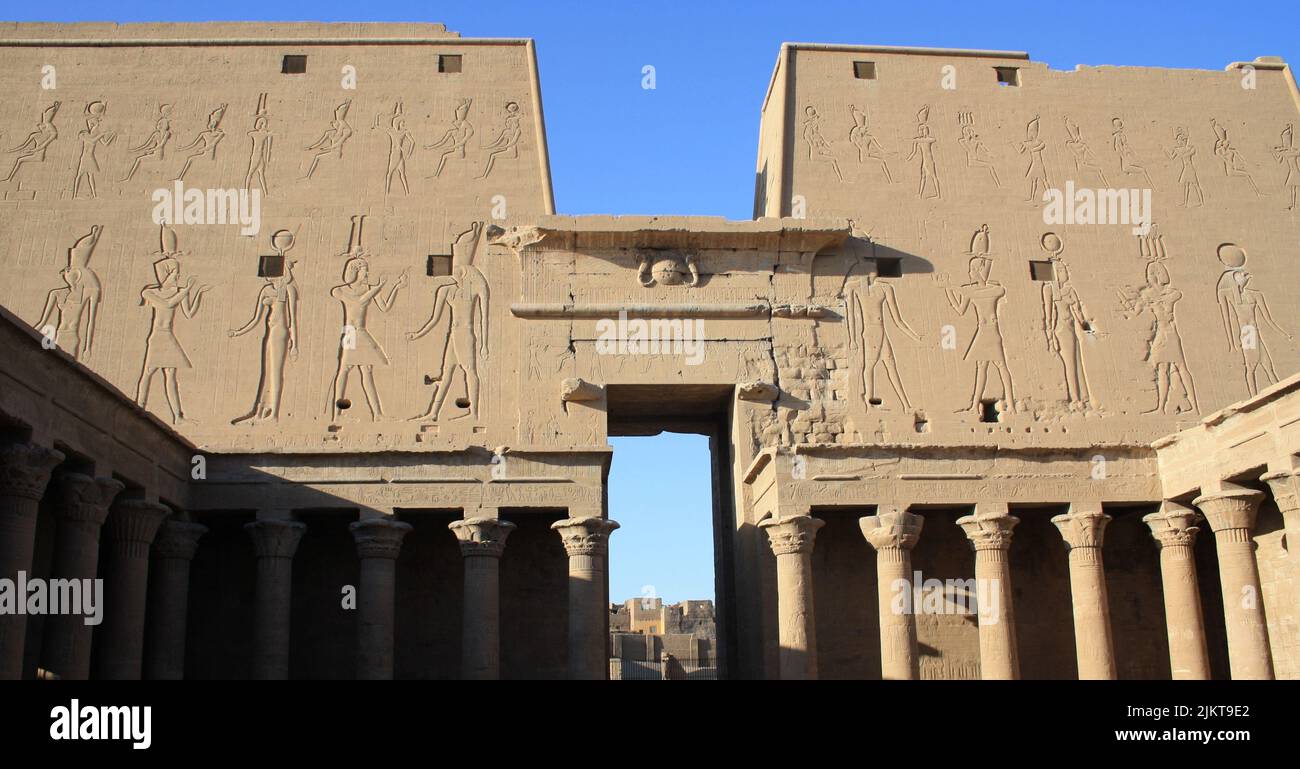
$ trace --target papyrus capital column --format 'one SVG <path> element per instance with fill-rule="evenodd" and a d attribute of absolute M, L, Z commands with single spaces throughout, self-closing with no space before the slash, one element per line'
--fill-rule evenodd
<path fill-rule="evenodd" d="M 208 531 L 207 527 L 195 522 L 168 520 L 163 523 L 153 544 L 154 558 L 152 580 L 154 586 L 148 624 L 149 657 L 146 663 L 146 678 L 158 680 L 180 680 L 184 676 L 188 596 L 191 563 L 197 551 L 200 538 Z"/>
<path fill-rule="evenodd" d="M 307 528 L 304 523 L 283 519 L 263 519 L 244 525 L 251 537 L 257 562 L 257 572 L 254 615 L 252 677 L 256 679 L 287 679 L 289 667 L 290 617 L 292 591 L 292 559 Z"/>
<path fill-rule="evenodd" d="M 900 506 L 880 505 L 876 515 L 860 518 L 859 523 L 863 535 L 876 552 L 882 675 L 883 679 L 914 680 L 919 677 L 915 607 L 912 602 L 913 594 L 911 552 L 919 538 L 925 520 L 921 516 L 907 512 Z M 906 593 L 899 602 L 899 591 Z"/>
<path fill-rule="evenodd" d="M 104 619 L 98 635 L 100 677 L 107 679 L 134 680 L 141 678 L 142 668 L 151 546 L 163 521 L 173 512 L 164 505 L 139 499 L 117 501 L 112 507 L 103 529 L 103 537 L 108 546 L 109 561 L 105 568 Z"/>
<path fill-rule="evenodd" d="M 1059 530 L 1066 544 L 1068 554 L 1078 673 L 1080 680 L 1112 680 L 1117 677 L 1102 551 L 1105 527 L 1112 518 L 1103 512 L 1100 503 L 1071 504 L 1070 513 L 1053 517 L 1051 521 Z"/>
<path fill-rule="evenodd" d="M 61 452 L 28 443 L 0 445 L 0 578 L 17 581 L 20 573 L 28 574 L 31 569 L 35 539 L 36 522 L 39 505 L 53 470 L 65 458 Z M 0 613 L 0 680 L 21 678 L 26 629 L 26 613 Z"/>
<path fill-rule="evenodd" d="M 1269 485 L 1275 503 L 1283 517 L 1287 546 L 1288 560 L 1293 561 L 1293 576 L 1300 585 L 1300 468 L 1295 467 L 1300 461 L 1292 457 L 1287 457 L 1284 461 L 1276 464 L 1270 464 L 1270 471 L 1260 478 Z"/>
<path fill-rule="evenodd" d="M 357 678 L 364 680 L 384 680 L 393 678 L 394 655 L 396 564 L 404 537 L 414 528 L 410 524 L 385 516 L 351 523 L 349 528 L 354 538 L 360 563 L 360 581 L 357 620 L 358 635 L 357 658 Z"/>
<path fill-rule="evenodd" d="M 1222 483 L 1224 489 L 1204 494 L 1192 502 L 1202 512 L 1215 535 L 1228 641 L 1231 676 L 1235 679 L 1272 679 L 1274 675 L 1254 543 L 1252 535 L 1259 504 L 1265 496 L 1262 492 Z"/>
<path fill-rule="evenodd" d="M 499 635 L 500 617 L 499 564 L 508 536 L 516 525 L 490 516 L 479 515 L 452 522 L 449 527 L 458 540 L 464 566 L 464 597 L 462 649 L 462 678 L 468 680 L 493 680 L 499 678 Z"/>
<path fill-rule="evenodd" d="M 956 522 L 963 529 L 975 552 L 975 573 L 978 595 L 985 596 L 995 602 L 996 606 L 978 605 L 981 675 L 983 679 L 1019 679 L 1019 668 L 1008 555 L 1014 528 L 1020 520 L 1010 514 L 1005 503 L 979 503 L 974 515 L 961 517 Z"/>
<path fill-rule="evenodd" d="M 62 472 L 54 476 L 50 486 L 57 520 L 52 569 L 53 578 L 72 580 L 94 580 L 97 575 L 101 529 L 108 515 L 111 504 L 123 488 L 122 482 L 109 478 L 95 478 L 80 473 Z M 93 626 L 86 624 L 84 615 L 60 613 L 47 617 L 42 642 L 41 667 L 63 679 L 84 680 L 89 677 Z M 101 604 L 97 609 L 102 612 L 104 608 Z"/>
<path fill-rule="evenodd" d="M 779 674 L 783 680 L 815 680 L 818 676 L 811 556 L 817 531 L 824 525 L 824 521 L 803 514 L 769 517 L 757 525 L 768 534 L 770 545 L 777 561 L 779 660 Z"/>
<path fill-rule="evenodd" d="M 1208 680 L 1210 673 L 1203 617 L 1193 548 L 1199 528 L 1195 525 L 1200 517 L 1192 508 L 1166 500 L 1159 511 L 1143 517 L 1160 549 L 1160 563 L 1172 678 L 1176 680 Z"/>
<path fill-rule="evenodd" d="M 619 526 L 616 522 L 596 516 L 587 516 L 564 519 L 553 523 L 552 528 L 561 536 L 569 563 L 569 665 L 571 678 L 583 680 L 603 679 L 607 676 L 608 610 L 605 597 L 608 536 Z"/>

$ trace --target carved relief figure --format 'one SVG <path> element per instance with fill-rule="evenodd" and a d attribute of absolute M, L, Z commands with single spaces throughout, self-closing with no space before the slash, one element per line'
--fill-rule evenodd
<path fill-rule="evenodd" d="M 175 232 L 163 225 L 160 235 L 160 259 L 154 263 L 156 283 L 146 286 L 141 293 L 141 305 L 148 305 L 152 311 L 151 327 L 147 342 L 142 372 L 137 388 L 136 401 L 142 407 L 147 407 L 147 398 L 154 375 L 161 370 L 163 375 L 166 397 L 174 424 L 191 422 L 184 415 L 180 400 L 177 371 L 192 369 L 192 365 L 174 332 L 176 309 L 180 309 L 187 318 L 193 318 L 200 306 L 202 295 L 212 287 L 205 285 L 195 286 L 193 277 L 181 284 L 181 267 L 178 257 L 184 253 L 178 250 Z"/>
<path fill-rule="evenodd" d="M 467 118 L 473 99 L 463 99 L 455 108 L 452 122 L 441 138 L 433 144 L 425 145 L 424 149 L 431 150 L 446 148 L 441 154 L 433 176 L 428 178 L 439 177 L 448 159 L 453 156 L 463 160 L 466 156 L 466 147 L 475 132 L 475 128 Z"/>
<path fill-rule="evenodd" d="M 497 135 L 485 148 L 489 152 L 483 173 L 478 178 L 486 178 L 491 172 L 497 157 L 507 157 L 512 159 L 518 157 L 518 145 L 522 135 L 520 108 L 516 102 L 512 101 L 506 104 L 502 128 Z"/>
<path fill-rule="evenodd" d="M 1204 203 L 1204 193 L 1199 182 L 1199 178 L 1194 165 L 1195 149 L 1190 143 L 1186 128 L 1180 127 L 1175 130 L 1175 146 L 1166 152 L 1169 158 L 1178 162 L 1180 167 L 1179 176 L 1179 183 L 1183 186 L 1184 199 L 1176 205 L 1182 207 L 1198 207 Z M 1193 195 L 1196 202 L 1192 203 Z"/>
<path fill-rule="evenodd" d="M 983 167 L 988 171 L 995 187 L 1002 188 L 993 161 L 991 152 L 985 145 L 974 129 L 972 112 L 960 112 L 959 117 L 959 123 L 961 127 L 961 136 L 958 140 L 966 155 L 968 167 Z"/>
<path fill-rule="evenodd" d="M 821 127 L 821 117 L 813 106 L 809 105 L 805 109 L 805 115 L 801 130 L 801 136 L 807 146 L 808 160 L 822 160 L 830 163 L 839 180 L 843 182 L 843 176 L 839 167 L 838 162 L 830 143 L 823 135 Z"/>
<path fill-rule="evenodd" d="M 1295 147 L 1293 124 L 1288 124 L 1281 133 L 1281 144 L 1273 149 L 1274 157 L 1279 164 L 1283 164 L 1287 171 L 1284 187 L 1289 193 L 1289 201 L 1288 210 L 1296 210 L 1298 192 L 1300 192 L 1300 148 Z"/>
<path fill-rule="evenodd" d="M 875 369 L 882 364 L 891 385 L 905 410 L 913 409 L 899 375 L 886 320 L 886 315 L 900 331 L 915 341 L 920 341 L 920 337 L 901 317 L 893 285 L 878 280 L 875 260 L 865 260 L 867 274 L 850 278 L 846 283 L 848 308 L 848 329 L 850 349 L 861 350 L 860 357 L 864 390 L 864 401 L 868 407 L 880 405 L 875 390 Z"/>
<path fill-rule="evenodd" d="M 857 148 L 858 160 L 859 165 L 863 162 L 864 156 L 879 164 L 888 183 L 895 183 L 888 167 L 886 157 L 887 153 L 871 131 L 867 123 L 867 115 L 855 106 L 850 106 L 854 124 L 849 133 L 849 141 Z"/>
<path fill-rule="evenodd" d="M 9 173 L 3 181 L 12 181 L 19 170 L 25 164 L 31 162 L 43 163 L 48 148 L 58 137 L 58 130 L 53 122 L 61 103 L 56 101 L 42 112 L 41 117 L 35 130 L 30 133 L 22 143 L 8 150 L 8 153 L 17 155 Z"/>
<path fill-rule="evenodd" d="M 77 163 L 72 190 L 73 199 L 79 197 L 83 183 L 90 199 L 97 197 L 95 185 L 96 176 L 101 170 L 99 162 L 96 154 L 99 146 L 108 146 L 116 139 L 116 132 L 107 130 L 103 125 L 106 103 L 101 101 L 96 101 L 88 104 L 85 109 L 86 119 L 85 128 L 79 132 L 80 152 Z"/>
<path fill-rule="evenodd" d="M 210 115 L 206 129 L 200 132 L 190 144 L 179 148 L 179 152 L 188 153 L 176 179 L 181 181 L 190 168 L 194 160 L 205 155 L 209 155 L 210 159 L 215 160 L 217 149 L 225 134 L 220 125 L 227 108 L 227 104 L 220 104 Z"/>
<path fill-rule="evenodd" d="M 135 153 L 132 165 L 127 174 L 120 182 L 130 181 L 144 159 L 161 160 L 165 159 L 165 153 L 167 145 L 172 137 L 170 118 L 172 108 L 172 104 L 160 104 L 159 109 L 159 116 L 155 124 L 155 128 L 139 146 L 129 148 L 130 153 Z"/>
<path fill-rule="evenodd" d="M 325 157 L 332 155 L 341 160 L 344 146 L 354 133 L 346 118 L 352 102 L 349 98 L 336 108 L 330 126 L 316 142 L 306 148 L 307 152 L 313 152 L 312 159 L 305 178 L 310 179 L 317 168 L 320 160 Z"/>
<path fill-rule="evenodd" d="M 1077 123 L 1067 116 L 1065 121 L 1068 137 L 1065 145 L 1073 157 L 1075 163 L 1076 171 L 1081 174 L 1084 168 L 1097 174 L 1106 188 L 1110 186 L 1099 161 L 1095 154 L 1087 143 L 1082 137 L 1080 128 Z"/>
<path fill-rule="evenodd" d="M 252 408 L 246 415 L 232 420 L 232 424 L 247 422 L 254 424 L 278 420 L 284 385 L 284 371 L 286 360 L 291 357 L 295 362 L 298 356 L 297 331 L 299 293 L 291 271 L 296 262 L 285 258 L 285 254 L 294 244 L 293 234 L 286 230 L 279 230 L 271 236 L 272 246 L 283 261 L 283 275 L 276 277 L 267 277 L 256 298 L 254 315 L 243 327 L 227 331 L 230 338 L 242 336 L 260 324 L 263 328 L 261 371 L 257 394 Z"/>
<path fill-rule="evenodd" d="M 385 192 L 390 193 L 394 176 L 400 180 L 405 195 L 409 195 L 409 186 L 406 174 L 406 160 L 414 153 L 415 143 L 405 124 L 403 102 L 397 101 L 391 115 L 377 115 L 371 130 L 378 128 L 381 119 L 387 124 L 385 129 L 389 142 L 389 151 L 385 177 Z"/>
<path fill-rule="evenodd" d="M 918 113 L 917 135 L 912 138 L 912 149 L 907 159 L 910 161 L 919 156 L 919 171 L 918 196 L 923 199 L 941 197 L 941 194 L 934 154 L 934 146 L 937 140 L 931 133 L 928 124 L 929 108 L 927 104 Z"/>
<path fill-rule="evenodd" d="M 1223 165 L 1225 176 L 1245 178 L 1257 195 L 1262 195 L 1248 169 L 1246 162 L 1239 152 L 1230 142 L 1226 128 L 1218 124 L 1216 119 L 1211 118 L 1211 124 L 1216 137 L 1214 152 Z"/>
<path fill-rule="evenodd" d="M 1091 326 L 1080 298 L 1070 281 L 1068 268 L 1061 256 L 1064 246 L 1059 236 L 1049 232 L 1041 238 L 1041 247 L 1051 255 L 1053 279 L 1043 285 L 1041 292 L 1043 328 L 1049 350 L 1056 354 L 1062 365 L 1068 402 L 1073 406 L 1084 407 L 1091 405 L 1091 397 L 1083 357 L 1083 336 Z"/>
<path fill-rule="evenodd" d="M 331 411 L 333 421 L 337 422 L 341 412 L 345 408 L 348 377 L 354 369 L 359 370 L 363 391 L 373 420 L 383 418 L 382 406 L 374 381 L 374 366 L 388 366 L 389 359 L 367 328 L 368 311 L 372 303 L 385 313 L 393 306 L 398 291 L 408 283 L 408 277 L 405 271 L 392 281 L 386 296 L 382 295 L 384 288 L 390 285 L 389 277 L 381 277 L 378 283 L 370 283 L 370 266 L 367 254 L 361 246 L 361 230 L 364 217 L 354 217 L 350 257 L 344 267 L 342 284 L 331 289 L 331 296 L 339 300 L 343 308 L 344 323 L 340 339 L 339 361 L 333 388 Z"/>
<path fill-rule="evenodd" d="M 1000 326 L 1000 305 L 1007 291 L 1000 283 L 989 279 L 992 263 L 989 250 L 988 228 L 985 224 L 974 236 L 970 251 L 969 274 L 971 281 L 958 288 L 945 288 L 945 294 L 952 309 L 960 315 L 965 315 L 968 309 L 973 308 L 976 318 L 976 329 L 971 341 L 963 355 L 963 360 L 972 360 L 975 364 L 975 378 L 970 406 L 957 412 L 969 410 L 979 412 L 984 395 L 990 365 L 997 371 L 1002 387 L 1006 408 L 1013 413 L 1016 409 L 1013 383 L 1006 357 L 1005 345 Z"/>
<path fill-rule="evenodd" d="M 439 324 L 446 313 L 449 317 L 439 369 L 429 379 L 436 385 L 429 409 L 412 421 L 437 421 L 457 370 L 464 372 L 471 416 L 477 421 L 480 411 L 480 396 L 479 359 L 488 353 L 489 286 L 485 277 L 473 263 L 482 236 L 482 224 L 476 221 L 468 231 L 461 234 L 452 245 L 452 275 L 435 278 L 433 304 L 429 319 L 418 330 L 408 334 L 408 339 L 415 340 L 423 337 Z M 450 369 L 447 361 L 452 355 Z"/>
<path fill-rule="evenodd" d="M 1121 307 L 1126 317 L 1131 319 L 1143 315 L 1150 315 L 1151 323 L 1148 338 L 1148 350 L 1145 360 L 1150 362 L 1154 370 L 1157 399 L 1156 406 L 1144 413 L 1167 413 L 1174 376 L 1176 375 L 1192 409 L 1199 412 L 1192 376 L 1186 362 L 1182 341 L 1176 323 L 1175 305 L 1183 297 L 1182 292 L 1172 287 L 1168 271 L 1162 259 L 1154 259 L 1147 263 L 1145 272 L 1146 284 L 1139 288 L 1130 287 L 1118 289 Z"/>
<path fill-rule="evenodd" d="M 1036 204 L 1042 201 L 1044 193 L 1050 186 L 1043 156 L 1046 145 L 1039 136 L 1040 130 L 1039 116 L 1035 116 L 1026 126 L 1026 140 L 1020 143 L 1017 147 L 1019 154 L 1029 154 L 1029 163 L 1026 169 L 1025 176 L 1029 181 L 1028 202 Z"/>
<path fill-rule="evenodd" d="M 1135 152 L 1128 141 L 1123 122 L 1118 116 L 1112 119 L 1112 146 L 1119 158 L 1120 169 L 1123 174 L 1130 175 L 1141 174 L 1144 178 L 1148 187 L 1154 189 L 1154 184 L 1146 170 L 1145 165 L 1138 162 Z"/>
<path fill-rule="evenodd" d="M 1229 349 L 1241 352 L 1248 394 L 1254 397 L 1258 392 L 1260 383 L 1258 374 L 1261 369 L 1266 377 L 1274 383 L 1280 381 L 1264 338 L 1262 322 L 1283 335 L 1290 342 L 1294 338 L 1274 320 L 1265 299 L 1263 292 L 1249 287 L 1252 276 L 1245 268 L 1246 256 L 1245 250 L 1229 242 L 1219 246 L 1218 255 L 1225 268 L 1218 281 L 1216 292 L 1225 334 L 1228 339 Z"/>
<path fill-rule="evenodd" d="M 101 300 L 102 290 L 98 275 L 87 266 L 101 234 L 101 228 L 96 224 L 88 234 L 79 239 L 68 252 L 68 266 L 60 272 L 65 285 L 50 291 L 37 328 L 46 334 L 49 326 L 54 325 L 54 343 L 80 361 L 90 354 L 92 347 L 98 306 Z"/>
<path fill-rule="evenodd" d="M 274 136 L 268 127 L 268 118 L 266 105 L 267 93 L 262 93 L 259 97 L 257 108 L 255 112 L 253 129 L 246 133 L 250 139 L 250 151 L 248 167 L 245 179 L 245 188 L 251 190 L 255 178 L 264 196 L 268 193 L 266 170 L 270 163 Z"/>

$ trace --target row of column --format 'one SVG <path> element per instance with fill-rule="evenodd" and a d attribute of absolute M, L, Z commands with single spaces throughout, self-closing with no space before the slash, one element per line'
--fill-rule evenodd
<path fill-rule="evenodd" d="M 1202 515 L 1214 533 L 1223 599 L 1231 676 L 1235 679 L 1273 679 L 1273 667 L 1252 532 L 1263 492 L 1223 483 L 1192 501 L 1195 508 L 1166 500 L 1158 511 L 1142 518 L 1158 543 L 1172 676 L 1176 679 L 1209 679 L 1210 672 L 1193 546 Z M 1052 517 L 1067 546 L 1078 672 L 1080 679 L 1115 679 L 1116 668 L 1102 549 L 1106 525 L 1111 519 L 1097 502 L 1071 504 L 1069 513 Z M 779 673 L 785 679 L 816 679 L 817 669 L 811 555 L 821 521 L 806 514 L 770 517 L 760 522 L 777 560 Z M 915 609 L 898 612 L 893 589 L 899 579 L 912 584 L 911 551 L 919 539 L 924 519 L 900 506 L 881 505 L 877 515 L 860 518 L 861 532 L 876 552 L 882 675 L 886 680 L 919 678 Z M 957 519 L 975 552 L 975 577 L 981 588 L 996 591 L 997 613 L 978 612 L 981 676 L 986 679 L 1016 679 L 1019 669 L 1008 553 L 1017 519 L 1004 504 L 979 503 L 974 514 Z M 1284 516 L 1289 543 L 1300 543 L 1300 471 L 1293 469 L 1264 475 Z"/>

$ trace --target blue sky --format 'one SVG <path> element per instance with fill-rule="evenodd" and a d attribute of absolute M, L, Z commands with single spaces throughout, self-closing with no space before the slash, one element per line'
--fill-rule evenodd
<path fill-rule="evenodd" d="M 750 218 L 760 106 L 781 41 L 1025 50 L 1056 69 L 1071 69 L 1078 63 L 1222 69 L 1227 63 L 1272 54 L 1300 64 L 1300 3 L 1239 4 L 1193 0 L 1182 2 L 1016 2 L 1012 0 L 951 2 L 723 2 L 695 1 L 605 2 L 460 2 L 228 0 L 218 3 L 133 0 L 118 3 L 56 0 L 48 3 L 9 3 L 0 15 L 9 21 L 192 21 L 209 20 L 434 21 L 470 37 L 534 37 L 537 45 L 557 209 L 562 213 L 674 213 Z M 611 481 L 611 515 L 624 525 L 612 538 L 611 598 L 637 597 L 648 584 L 669 601 L 713 596 L 713 574 L 707 444 L 699 436 L 669 436 L 656 439 L 618 439 Z M 642 66 L 655 65 L 657 89 L 641 89 Z"/>

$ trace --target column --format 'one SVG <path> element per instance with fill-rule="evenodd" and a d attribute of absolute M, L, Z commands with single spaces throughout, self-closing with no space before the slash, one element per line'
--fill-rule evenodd
<path fill-rule="evenodd" d="M 109 477 L 95 478 L 77 473 L 65 472 L 57 475 L 51 486 L 56 505 L 57 525 L 51 576 L 59 579 L 78 580 L 82 586 L 94 584 L 83 580 L 94 580 L 97 576 L 101 530 L 113 501 L 124 487 L 122 483 Z M 61 613 L 46 617 L 40 665 L 63 680 L 85 680 L 89 678 L 93 625 L 86 624 L 86 616 Z M 104 609 L 102 599 L 96 607 L 101 620 Z"/>
<path fill-rule="evenodd" d="M 351 523 L 349 527 L 355 540 L 360 564 L 360 579 L 357 620 L 358 636 L 356 677 L 361 680 L 389 680 L 393 679 L 396 570 L 396 564 L 404 536 L 414 528 L 409 524 L 386 516 Z"/>
<path fill-rule="evenodd" d="M 1265 495 L 1261 492 L 1224 483 L 1221 490 L 1204 494 L 1192 501 L 1205 517 L 1215 535 L 1228 641 L 1231 678 L 1236 679 L 1273 679 L 1274 675 L 1252 533 L 1259 504 Z"/>
<path fill-rule="evenodd" d="M 1142 519 L 1149 527 L 1160 548 L 1160 563 L 1172 678 L 1176 680 L 1209 680 L 1210 674 L 1204 625 L 1193 546 L 1199 528 L 1194 525 L 1200 517 L 1193 509 L 1171 501 L 1164 501 L 1159 512 L 1147 515 Z"/>
<path fill-rule="evenodd" d="M 254 612 L 252 678 L 262 680 L 282 680 L 288 678 L 292 584 L 292 560 L 301 539 L 307 528 L 304 523 L 283 519 L 265 519 L 244 525 L 252 538 L 257 562 L 257 574 Z"/>
<path fill-rule="evenodd" d="M 802 514 L 769 517 L 757 525 L 766 531 L 777 562 L 779 674 L 782 680 L 816 680 L 818 675 L 811 557 L 817 531 L 824 525 L 824 521 Z"/>
<path fill-rule="evenodd" d="M 1011 680 L 1020 678 L 1008 555 L 1014 527 L 1020 522 L 1018 518 L 1010 515 L 1006 503 L 978 503 L 975 514 L 957 520 L 972 545 L 975 555 L 975 572 L 978 602 L 981 678 L 987 680 Z"/>
<path fill-rule="evenodd" d="M 605 602 L 606 564 L 609 534 L 619 526 L 616 522 L 595 515 L 558 520 L 551 526 L 561 536 L 569 561 L 569 666 L 571 678 L 581 680 L 604 680 L 607 674 L 608 608 Z"/>
<path fill-rule="evenodd" d="M 1291 455 L 1280 461 L 1270 463 L 1269 472 L 1260 478 L 1269 485 L 1274 501 L 1283 517 L 1288 558 L 1293 564 L 1292 570 L 1296 585 L 1300 587 L 1300 460 Z"/>
<path fill-rule="evenodd" d="M 1112 518 L 1105 514 L 1100 503 L 1073 503 L 1068 514 L 1055 516 L 1050 520 L 1058 528 L 1065 541 L 1068 553 L 1070 585 L 1074 622 L 1078 676 L 1080 680 L 1113 680 L 1117 677 L 1102 551 L 1105 527 Z"/>
<path fill-rule="evenodd" d="M 499 637 L 500 615 L 499 564 L 507 538 L 516 525 L 491 516 L 479 515 L 452 522 L 449 527 L 458 539 L 464 565 L 464 597 L 462 651 L 462 678 L 466 680 L 494 680 L 499 678 Z"/>
<path fill-rule="evenodd" d="M 36 523 L 39 505 L 53 470 L 64 458 L 61 452 L 26 443 L 0 446 L 0 578 L 18 582 L 30 572 L 34 547 Z M 0 613 L 0 680 L 21 679 L 26 629 L 26 613 Z"/>
<path fill-rule="evenodd" d="M 172 513 L 170 509 L 158 503 L 133 499 L 118 502 L 113 506 L 104 526 L 103 536 L 109 547 L 110 558 L 105 570 L 104 620 L 98 631 L 97 640 L 99 648 L 99 677 L 111 680 L 137 680 L 141 678 L 142 669 L 151 545 L 164 519 Z"/>
<path fill-rule="evenodd" d="M 146 678 L 160 680 L 179 680 L 183 678 L 185 666 L 186 636 L 190 566 L 198 547 L 199 540 L 209 529 L 198 523 L 168 519 L 162 525 L 153 545 L 154 559 L 152 581 L 154 586 L 148 626 L 150 656 L 146 663 Z"/>
<path fill-rule="evenodd" d="M 914 680 L 919 679 L 919 658 L 917 649 L 916 608 L 912 603 L 913 595 L 911 552 L 919 537 L 924 521 L 922 517 L 905 511 L 903 507 L 880 505 L 877 515 L 860 518 L 859 523 L 863 534 L 876 552 L 882 675 L 883 679 Z M 898 599 L 900 590 L 905 593 L 901 607 Z"/>

